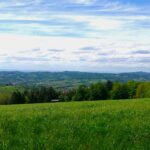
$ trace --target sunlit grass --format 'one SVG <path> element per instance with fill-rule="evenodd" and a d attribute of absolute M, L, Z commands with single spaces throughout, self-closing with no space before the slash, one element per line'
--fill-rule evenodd
<path fill-rule="evenodd" d="M 61 150 L 70 149 L 74 150 L 79 149 L 88 150 L 96 150 L 100 149 L 105 150 L 118 149 L 122 150 L 123 149 L 147 150 L 150 149 L 149 138 L 150 140 L 150 99 L 140 100 L 107 101 L 83 102 L 77 102 L 41 104 L 18 105 L 0 106 L 0 149 L 24 149 L 28 150 L 33 149 L 56 149 Z"/>

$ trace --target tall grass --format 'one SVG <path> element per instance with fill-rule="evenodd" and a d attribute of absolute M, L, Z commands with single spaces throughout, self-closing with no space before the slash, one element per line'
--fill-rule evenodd
<path fill-rule="evenodd" d="M 121 150 L 125 149 L 140 150 L 150 150 L 149 138 L 150 140 L 150 99 L 136 100 L 112 101 L 81 102 L 74 102 L 50 104 L 35 104 L 0 106 L 0 149 L 23 150 L 33 150 L 31 149 L 41 150 L 45 149 L 49 150 L 74 150 L 78 149 L 83 150 Z"/>

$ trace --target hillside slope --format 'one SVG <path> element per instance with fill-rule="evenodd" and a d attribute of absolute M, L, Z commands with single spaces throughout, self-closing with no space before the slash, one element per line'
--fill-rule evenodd
<path fill-rule="evenodd" d="M 0 72 L 0 85 L 27 85 L 31 86 L 43 85 L 49 85 L 58 88 L 69 88 L 76 87 L 81 84 L 87 85 L 100 81 L 107 81 L 105 80 L 118 81 L 125 82 L 129 80 L 144 81 L 150 81 L 150 73 L 139 72 L 131 73 L 122 73 L 118 74 L 106 73 L 95 73 L 77 72 Z"/>
<path fill-rule="evenodd" d="M 68 150 L 80 149 L 85 150 L 95 150 L 99 149 L 106 150 L 110 150 L 135 149 L 146 150 L 150 149 L 149 139 L 150 135 L 150 99 L 144 100 L 138 100 L 110 101 L 82 102 L 46 104 L 15 105 L 7 106 L 0 106 L 0 149 L 22 149 L 26 150 L 35 149 L 49 149 L 53 150 L 57 149 Z"/>

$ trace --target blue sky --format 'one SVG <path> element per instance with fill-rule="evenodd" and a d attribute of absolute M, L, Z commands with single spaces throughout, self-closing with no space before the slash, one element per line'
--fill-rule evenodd
<path fill-rule="evenodd" d="M 72 70 L 81 71 L 104 72 L 117 72 L 140 71 L 149 71 L 150 67 L 150 10 L 150 1 L 146 0 L 54 0 L 11 0 L 0 1 L 0 70 L 38 70 L 55 71 Z"/>

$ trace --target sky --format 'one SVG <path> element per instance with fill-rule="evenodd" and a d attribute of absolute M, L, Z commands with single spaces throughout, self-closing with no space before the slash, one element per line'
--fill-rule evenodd
<path fill-rule="evenodd" d="M 128 72 L 143 71 L 150 72 L 150 0 L 4 0 L 0 0 L 0 70 L 38 71 L 74 71 L 97 72 Z"/>

